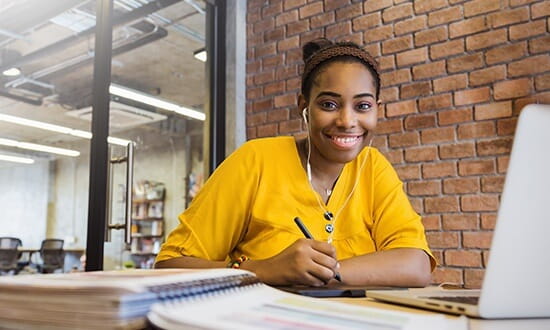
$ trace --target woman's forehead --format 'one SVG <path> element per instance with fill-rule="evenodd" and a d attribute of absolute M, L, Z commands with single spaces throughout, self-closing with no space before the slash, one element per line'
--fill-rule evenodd
<path fill-rule="evenodd" d="M 314 81 L 312 88 L 312 92 L 316 94 L 321 90 L 329 89 L 338 92 L 348 92 L 352 94 L 357 94 L 368 93 L 375 95 L 376 90 L 374 80 L 374 78 L 371 73 L 363 64 L 354 62 L 334 62 L 321 69 Z"/>

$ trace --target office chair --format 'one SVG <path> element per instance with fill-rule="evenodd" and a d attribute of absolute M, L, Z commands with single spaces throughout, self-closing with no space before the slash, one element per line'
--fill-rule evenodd
<path fill-rule="evenodd" d="M 64 240 L 62 239 L 43 239 L 39 253 L 42 260 L 42 264 L 37 265 L 39 272 L 44 273 L 52 273 L 59 269 L 63 272 L 64 265 L 64 261 L 65 257 L 63 248 Z"/>
<path fill-rule="evenodd" d="M 19 272 L 18 261 L 20 254 L 17 248 L 23 244 L 19 238 L 11 237 L 0 237 L 0 275 L 9 274 L 16 274 Z"/>

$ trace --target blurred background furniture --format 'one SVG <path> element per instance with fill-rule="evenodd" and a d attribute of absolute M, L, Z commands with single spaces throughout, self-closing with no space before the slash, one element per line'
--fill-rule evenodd
<path fill-rule="evenodd" d="M 9 274 L 17 274 L 19 271 L 18 264 L 18 260 L 20 256 L 20 253 L 17 248 L 23 244 L 19 238 L 11 237 L 0 237 L 0 275 Z"/>
<path fill-rule="evenodd" d="M 64 265 L 65 253 L 63 249 L 64 241 L 63 239 L 44 239 L 41 244 L 41 247 L 39 251 L 40 257 L 42 259 L 42 263 L 37 265 L 37 267 L 40 273 L 52 273 L 59 269 L 63 272 Z"/>

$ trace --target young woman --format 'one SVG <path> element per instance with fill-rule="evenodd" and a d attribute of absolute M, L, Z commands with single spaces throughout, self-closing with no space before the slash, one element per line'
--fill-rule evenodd
<path fill-rule="evenodd" d="M 250 140 L 227 158 L 212 175 L 186 211 L 179 216 L 180 224 L 169 236 L 157 258 L 156 267 L 208 268 L 231 267 L 252 270 L 264 282 L 275 285 L 301 284 L 319 286 L 338 280 L 349 285 L 426 286 L 430 281 L 430 273 L 435 263 L 427 244 L 420 216 L 413 209 L 392 166 L 379 151 L 370 146 L 378 115 L 380 81 L 376 62 L 368 53 L 353 43 L 332 43 L 324 38 L 307 43 L 303 48 L 304 68 L 299 106 L 308 132 L 307 138 L 279 137 Z M 314 239 L 306 239 L 295 221 L 298 217 Z"/>

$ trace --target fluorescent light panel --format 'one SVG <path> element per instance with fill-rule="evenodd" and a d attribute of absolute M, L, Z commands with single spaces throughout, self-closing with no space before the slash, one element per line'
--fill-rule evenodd
<path fill-rule="evenodd" d="M 14 116 L 4 114 L 0 114 L 0 121 L 3 121 L 21 125 L 26 126 L 52 131 L 60 133 L 88 139 L 92 139 L 92 133 L 86 131 L 74 129 L 58 125 L 32 120 Z M 112 144 L 123 146 L 127 146 L 131 141 L 113 137 L 108 137 L 108 142 Z"/>
<path fill-rule="evenodd" d="M 8 76 L 11 77 L 20 75 L 21 73 L 20 69 L 13 67 L 14 68 L 10 68 L 3 71 L 2 73 L 4 76 Z"/>
<path fill-rule="evenodd" d="M 0 154 L 0 161 L 6 161 L 18 163 L 29 164 L 33 164 L 34 162 L 34 160 L 30 158 L 27 158 L 14 156 L 2 154 Z"/>
<path fill-rule="evenodd" d="M 75 157 L 80 155 L 80 152 L 73 150 L 54 147 L 43 145 L 31 143 L 15 141 L 15 140 L 0 138 L 0 145 L 2 145 L 19 148 L 24 149 L 39 151 L 57 154 L 62 155 Z"/>
<path fill-rule="evenodd" d="M 146 104 L 156 107 L 171 111 L 191 118 L 203 121 L 207 118 L 204 113 L 188 108 L 173 103 L 126 87 L 115 84 L 111 84 L 109 88 L 109 92 L 114 95 L 125 98 L 130 99 Z"/>

